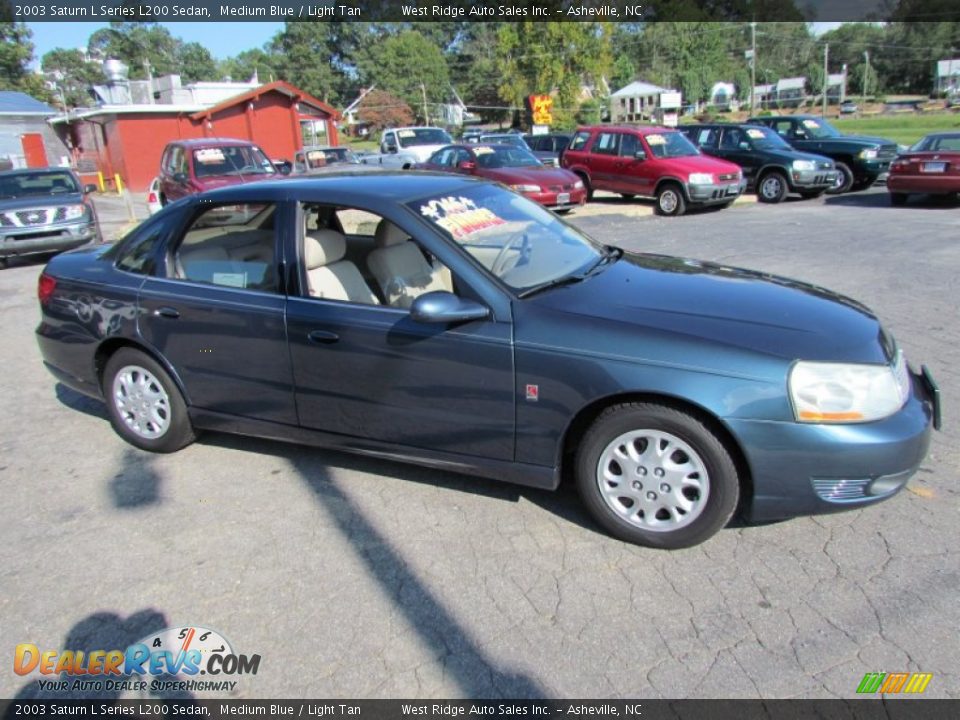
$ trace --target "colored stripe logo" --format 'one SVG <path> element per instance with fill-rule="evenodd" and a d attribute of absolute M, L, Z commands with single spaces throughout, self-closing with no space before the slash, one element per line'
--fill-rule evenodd
<path fill-rule="evenodd" d="M 870 694 L 878 692 L 882 694 L 911 693 L 915 694 L 923 693 L 932 679 L 932 673 L 889 673 L 874 672 L 865 674 L 857 689 L 857 694 Z"/>

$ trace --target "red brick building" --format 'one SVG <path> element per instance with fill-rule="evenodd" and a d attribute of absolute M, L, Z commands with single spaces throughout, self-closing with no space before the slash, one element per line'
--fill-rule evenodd
<path fill-rule="evenodd" d="M 145 191 L 158 172 L 162 151 L 169 141 L 182 138 L 227 137 L 250 140 L 260 146 L 271 159 L 292 159 L 296 150 L 311 144 L 339 144 L 335 123 L 340 117 L 337 111 L 322 101 L 283 81 L 276 81 L 235 96 L 210 107 L 183 105 L 109 105 L 77 111 L 51 120 L 53 127 L 71 150 L 74 162 L 83 175 L 100 171 L 109 184 L 117 173 L 126 186 L 135 191 Z"/>

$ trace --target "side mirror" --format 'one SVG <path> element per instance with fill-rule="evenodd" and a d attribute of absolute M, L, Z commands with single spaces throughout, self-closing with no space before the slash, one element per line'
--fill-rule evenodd
<path fill-rule="evenodd" d="M 634 152 L 634 159 L 641 161 L 645 160 L 647 157 L 645 150 L 640 149 Z"/>
<path fill-rule="evenodd" d="M 456 166 L 461 170 L 467 171 L 471 171 L 475 170 L 477 166 L 475 161 L 462 161 Z"/>
<path fill-rule="evenodd" d="M 83 189 L 84 194 L 89 194 L 97 191 L 98 187 L 94 184 L 85 184 Z"/>
<path fill-rule="evenodd" d="M 446 291 L 433 291 L 419 296 L 414 300 L 410 308 L 410 315 L 413 320 L 424 323 L 458 323 L 489 318 L 490 312 L 488 308 L 474 301 L 461 298 L 454 294 Z"/>

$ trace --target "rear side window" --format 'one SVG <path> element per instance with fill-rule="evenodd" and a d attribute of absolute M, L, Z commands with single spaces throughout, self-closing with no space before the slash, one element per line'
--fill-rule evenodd
<path fill-rule="evenodd" d="M 246 289 L 273 292 L 277 291 L 275 272 L 275 231 L 276 205 L 264 203 L 245 203 L 208 207 L 192 222 L 173 256 L 174 278 L 188 281 Z"/>
<path fill-rule="evenodd" d="M 590 136 L 590 133 L 586 131 L 581 131 L 576 133 L 570 143 L 569 150 L 575 151 L 582 150 L 585 146 Z"/>
<path fill-rule="evenodd" d="M 617 151 L 617 144 L 618 134 L 612 133 L 601 133 L 592 146 L 592 152 L 598 154 L 615 155 Z"/>
<path fill-rule="evenodd" d="M 144 275 L 152 275 L 155 269 L 156 248 L 162 234 L 162 225 L 136 239 L 122 250 L 116 262 L 116 267 L 124 271 Z"/>
<path fill-rule="evenodd" d="M 714 128 L 703 128 L 689 133 L 689 134 L 694 143 L 701 147 L 716 147 L 717 143 L 718 131 Z"/>

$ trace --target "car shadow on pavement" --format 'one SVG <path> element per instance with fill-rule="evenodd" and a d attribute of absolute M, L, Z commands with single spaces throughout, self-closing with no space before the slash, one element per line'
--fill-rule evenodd
<path fill-rule="evenodd" d="M 879 208 L 893 210 L 907 210 L 916 208 L 950 210 L 955 210 L 960 204 L 960 199 L 947 195 L 911 195 L 905 206 L 892 206 L 889 199 L 889 193 L 883 192 L 864 193 L 860 192 L 853 192 L 848 194 L 825 196 L 825 205 L 850 206 L 865 208 Z"/>
<path fill-rule="evenodd" d="M 87 658 L 92 651 L 125 650 L 131 645 L 153 634 L 168 628 L 169 624 L 164 614 L 151 608 L 138 611 L 124 618 L 113 612 L 102 611 L 91 614 L 77 622 L 68 632 L 61 646 L 56 648 L 38 647 L 39 651 L 83 651 Z M 146 680 L 148 684 L 153 680 L 176 680 L 171 675 L 146 676 L 142 677 L 72 675 L 65 672 L 44 676 L 42 680 L 32 680 L 19 690 L 14 699 L 19 700 L 90 700 L 108 703 L 120 699 L 122 692 L 115 689 L 95 689 L 88 681 L 125 680 Z M 194 698 L 192 692 L 143 693 L 142 698 L 156 698 L 170 700 L 189 700 Z M 66 690 L 55 689 L 46 684 L 66 682 Z M 3 718 L 13 717 L 17 707 L 11 705 Z"/>
<path fill-rule="evenodd" d="M 58 382 L 55 386 L 55 394 L 58 401 L 62 404 L 71 409 L 109 422 L 109 418 L 106 407 L 103 402 L 79 393 L 75 391 L 63 384 Z"/>

